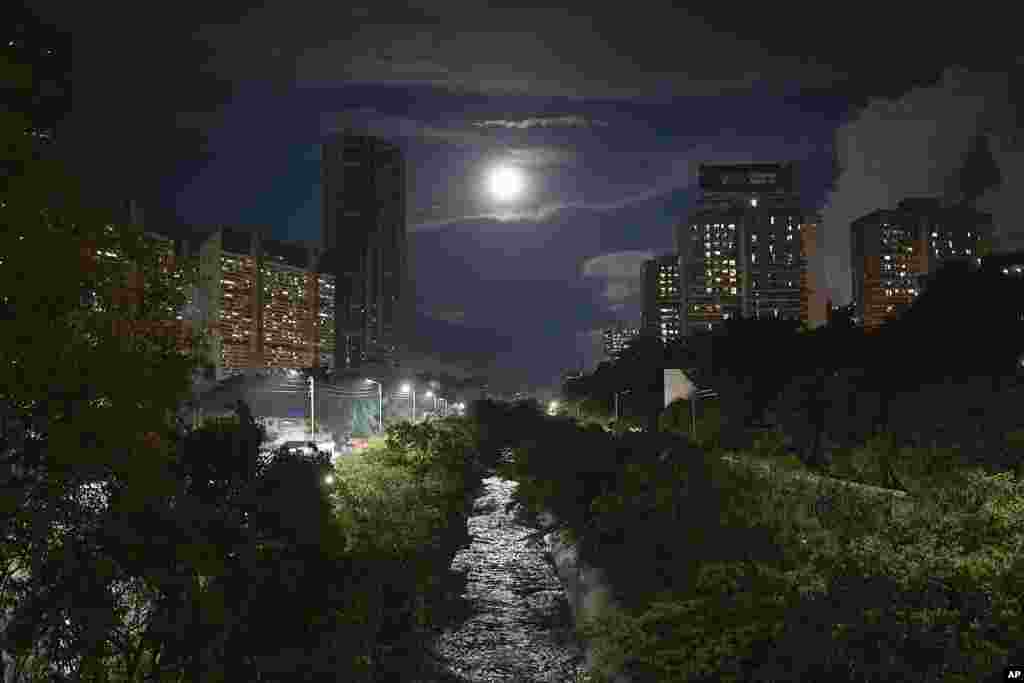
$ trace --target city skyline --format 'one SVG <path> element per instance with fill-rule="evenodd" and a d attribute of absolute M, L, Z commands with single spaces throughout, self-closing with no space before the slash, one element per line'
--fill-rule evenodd
<path fill-rule="evenodd" d="M 470 359 L 509 385 L 550 383 L 582 356 L 589 367 L 601 357 L 600 329 L 617 320 L 640 320 L 643 262 L 673 248 L 673 233 L 698 202 L 698 164 L 793 161 L 799 165 L 798 191 L 803 208 L 823 214 L 817 235 L 823 259 L 811 267 L 833 302 L 846 303 L 852 294 L 848 248 L 848 223 L 874 210 L 892 208 L 905 197 L 958 194 L 969 184 L 963 178 L 969 157 L 990 157 L 1002 186 L 981 185 L 980 208 L 992 213 L 1004 244 L 1021 243 L 1012 186 L 1019 181 L 1019 143 L 1010 136 L 1016 56 L 992 40 L 981 50 L 924 49 L 898 64 L 865 57 L 858 41 L 811 36 L 768 16 L 705 16 L 659 10 L 625 19 L 621 9 L 595 10 L 588 26 L 537 10 L 414 10 L 380 5 L 361 13 L 337 8 L 298 14 L 282 4 L 212 15 L 126 12 L 138 30 L 115 38 L 106 24 L 40 2 L 41 17 L 76 30 L 76 94 L 73 112 L 60 124 L 69 159 L 85 172 L 102 155 L 110 172 L 95 180 L 121 196 L 137 196 L 170 222 L 201 225 L 268 225 L 275 240 L 317 241 L 324 211 L 320 145 L 330 134 L 354 127 L 402 147 L 408 168 L 408 271 L 415 288 L 410 336 L 424 352 Z M 525 188 L 510 200 L 488 192 L 487 179 L 496 165 L 521 169 Z M 932 17 L 934 35 L 952 38 L 966 30 L 961 19 Z M 686 47 L 670 64 L 651 48 L 653 36 Z M 891 17 L 873 33 L 896 38 L 913 25 Z M 531 49 L 506 49 L 525 40 Z"/>

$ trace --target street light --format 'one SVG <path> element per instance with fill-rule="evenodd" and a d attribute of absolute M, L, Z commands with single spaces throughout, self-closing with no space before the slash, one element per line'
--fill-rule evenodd
<path fill-rule="evenodd" d="M 308 380 L 310 393 L 310 440 L 315 441 L 316 428 L 315 427 L 315 409 L 314 386 L 314 379 L 311 375 Z"/>
<path fill-rule="evenodd" d="M 403 393 L 408 392 L 410 397 L 411 405 L 411 421 L 415 423 L 415 395 L 413 387 L 410 383 L 403 383 L 401 390 Z"/>
<path fill-rule="evenodd" d="M 382 400 L 382 383 L 377 381 L 373 379 L 367 378 L 366 381 L 377 385 L 378 391 L 379 416 L 378 429 L 378 434 L 382 433 L 383 427 Z"/>
<path fill-rule="evenodd" d="M 427 391 L 424 395 L 428 398 L 433 398 L 433 409 L 436 414 L 437 408 L 437 396 L 431 391 Z"/>

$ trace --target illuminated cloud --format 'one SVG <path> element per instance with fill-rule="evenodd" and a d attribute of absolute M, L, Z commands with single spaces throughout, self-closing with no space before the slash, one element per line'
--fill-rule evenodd
<path fill-rule="evenodd" d="M 543 128 L 556 127 L 579 127 L 608 126 L 607 122 L 578 115 L 567 115 L 563 116 L 532 117 L 523 119 L 499 119 L 473 122 L 473 126 L 484 128 L 496 128 L 525 129 L 539 127 Z"/>
<path fill-rule="evenodd" d="M 651 251 L 623 251 L 605 254 L 585 260 L 581 267 L 581 277 L 604 281 L 602 295 L 611 311 L 621 313 L 627 310 L 627 304 L 637 305 L 642 295 L 642 279 L 644 263 L 656 256 Z"/>
<path fill-rule="evenodd" d="M 591 194 L 602 195 L 600 199 L 592 199 L 587 196 L 568 199 L 553 195 L 538 198 L 532 206 L 517 209 L 485 210 L 478 204 L 463 211 L 450 206 L 435 210 L 425 210 L 416 213 L 417 217 L 410 227 L 416 230 L 435 228 L 466 221 L 488 220 L 505 223 L 514 222 L 542 222 L 550 219 L 558 213 L 567 210 L 610 211 L 657 198 L 689 186 L 693 183 L 692 163 L 688 153 L 685 157 L 666 161 L 664 174 L 651 180 L 650 184 L 644 187 L 635 182 L 624 187 L 597 185 Z"/>
<path fill-rule="evenodd" d="M 564 7 L 497 7 L 492 4 L 378 3 L 358 14 L 343 5 L 322 4 L 296 12 L 295 3 L 267 2 L 232 21 L 204 27 L 196 39 L 215 47 L 207 68 L 223 78 L 241 81 L 270 74 L 308 88 L 325 88 L 350 83 L 433 86 L 460 93 L 517 94 L 579 98 L 625 98 L 673 95 L 709 96 L 768 86 L 787 88 L 795 81 L 812 86 L 829 86 L 840 74 L 826 64 L 792 56 L 773 55 L 756 40 L 744 40 L 729 32 L 717 31 L 699 16 L 670 6 L 635 8 L 593 2 L 568 12 Z M 663 45 L 672 44 L 674 58 L 666 61 Z"/>
<path fill-rule="evenodd" d="M 842 302 L 851 297 L 848 226 L 857 218 L 880 208 L 893 208 L 903 198 L 919 196 L 957 197 L 959 190 L 959 173 L 977 134 L 1009 127 L 1009 89 L 1005 76 L 971 73 L 950 68 L 937 85 L 915 89 L 894 100 L 879 99 L 872 102 L 854 119 L 837 131 L 836 144 L 841 170 L 835 189 L 829 196 L 822 211 L 825 242 L 825 266 L 831 288 Z M 1013 154 L 1006 151 L 1005 145 L 994 151 L 997 163 L 1012 165 Z M 997 223 L 1011 223 L 1012 219 L 1005 215 Z M 993 206 L 1003 206 L 994 197 L 989 200 Z"/>

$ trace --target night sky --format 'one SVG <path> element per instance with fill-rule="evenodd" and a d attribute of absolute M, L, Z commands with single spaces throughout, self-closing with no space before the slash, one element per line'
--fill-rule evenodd
<path fill-rule="evenodd" d="M 694 206 L 694 165 L 703 162 L 797 161 L 803 202 L 825 214 L 826 256 L 812 267 L 825 271 L 835 301 L 849 298 L 846 222 L 909 195 L 956 191 L 960 168 L 975 136 L 985 133 L 1003 181 L 981 200 L 994 213 L 1005 244 L 1020 244 L 1011 186 L 1022 180 L 1016 102 L 1021 61 L 1005 20 L 936 15 L 882 18 L 864 5 L 820 4 L 810 15 L 790 5 L 725 4 L 716 16 L 701 17 L 665 6 L 588 3 L 567 8 L 517 9 L 485 3 L 374 3 L 369 7 L 290 1 L 248 10 L 218 1 L 202 11 L 177 4 L 93 3 L 79 10 L 37 2 L 40 16 L 75 32 L 75 109 L 60 132 L 74 159 L 93 181 L 143 199 L 162 214 L 192 225 L 264 223 L 281 239 L 317 241 L 320 233 L 319 140 L 349 123 L 398 142 L 406 152 L 412 183 L 408 204 L 411 263 L 418 315 L 415 348 L 446 361 L 473 361 L 504 386 L 549 386 L 562 370 L 599 359 L 595 331 L 610 321 L 639 322 L 642 260 L 673 249 L 673 227 Z M 499 204 L 482 189 L 485 171 L 498 162 L 513 163 L 526 171 L 528 189 L 520 202 Z"/>

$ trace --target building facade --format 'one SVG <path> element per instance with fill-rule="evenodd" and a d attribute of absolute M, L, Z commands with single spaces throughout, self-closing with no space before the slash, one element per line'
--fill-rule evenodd
<path fill-rule="evenodd" d="M 660 338 L 665 344 L 678 340 L 681 334 L 680 311 L 681 295 L 678 257 L 675 253 L 650 260 L 644 264 L 643 281 L 643 309 L 641 329 Z"/>
<path fill-rule="evenodd" d="M 406 165 L 401 148 L 373 137 L 347 132 L 331 136 L 322 146 L 322 246 L 324 250 L 321 269 L 333 277 L 334 309 L 334 367 L 351 368 L 367 363 L 389 363 L 396 357 L 411 300 L 407 261 L 406 205 L 407 183 Z"/>
<path fill-rule="evenodd" d="M 330 367 L 334 357 L 333 274 L 321 272 L 321 250 L 317 247 L 268 239 L 265 230 L 222 227 L 205 237 L 198 246 L 200 281 L 195 316 L 210 331 L 210 360 L 220 376 L 247 369 Z"/>
<path fill-rule="evenodd" d="M 736 317 L 759 318 L 764 317 L 803 320 L 808 314 L 806 270 L 807 254 L 803 239 L 804 214 L 795 191 L 795 171 L 792 164 L 735 164 L 731 165 L 701 165 L 699 172 L 700 196 L 697 208 L 677 230 L 676 241 L 679 253 L 681 335 L 685 336 L 711 330 L 725 321 Z"/>
<path fill-rule="evenodd" d="M 603 345 L 605 356 L 609 359 L 613 360 L 619 357 L 629 343 L 639 334 L 640 330 L 636 328 L 629 328 L 621 326 L 614 327 L 603 329 Z"/>
<path fill-rule="evenodd" d="M 976 211 L 966 206 L 943 207 L 938 199 L 927 198 L 901 200 L 896 209 L 879 209 L 858 219 L 851 224 L 851 278 L 856 321 L 869 330 L 876 329 L 908 308 L 921 293 L 929 277 L 942 263 L 952 260 L 966 260 L 974 264 L 979 263 L 980 251 L 993 232 L 991 215 Z"/>

